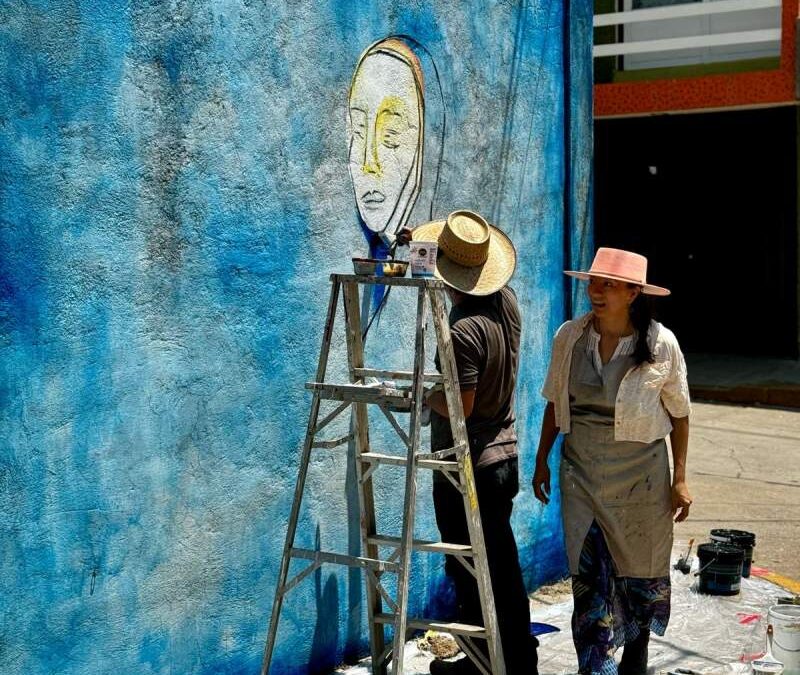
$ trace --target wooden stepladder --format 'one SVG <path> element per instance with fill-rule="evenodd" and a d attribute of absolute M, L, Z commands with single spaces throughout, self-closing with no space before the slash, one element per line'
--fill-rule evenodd
<path fill-rule="evenodd" d="M 484 675 L 506 675 L 504 666 L 473 473 L 445 302 L 445 285 L 439 280 L 345 275 L 331 275 L 332 286 L 315 382 L 306 385 L 313 393 L 308 425 L 302 452 L 260 675 L 269 673 L 283 600 L 287 593 L 325 562 L 361 568 L 364 572 L 373 674 L 387 675 L 390 659 L 392 675 L 402 675 L 405 642 L 409 631 L 430 629 L 449 633 Z M 298 548 L 293 545 L 312 451 L 347 446 L 354 454 L 360 512 L 362 556 Z M 475 576 L 483 613 L 483 626 L 407 617 L 411 551 L 446 553 L 456 558 Z M 365 367 L 360 307 L 360 287 L 368 289 L 377 284 L 416 290 L 417 300 L 414 366 L 412 371 L 388 371 Z M 419 469 L 440 471 L 463 495 L 471 544 L 467 545 L 414 539 L 416 474 Z M 377 533 L 372 477 L 375 470 L 383 464 L 405 466 L 404 507 L 400 537 Z M 426 383 L 444 388 L 455 447 L 433 453 L 421 452 L 420 442 L 421 413 Z M 330 383 L 325 380 L 339 295 L 343 295 L 349 374 L 349 383 Z M 368 405 L 378 406 L 402 440 L 403 454 L 384 454 L 371 451 L 367 409 Z M 429 312 L 433 320 L 442 373 L 425 373 L 425 337 Z M 318 434 L 349 407 L 352 411 L 351 433 L 338 439 L 320 440 Z M 305 559 L 310 563 L 290 580 L 288 576 L 291 559 Z M 396 575 L 395 598 L 382 585 L 383 575 Z M 388 379 L 408 384 L 366 386 L 366 378 Z M 320 402 L 327 399 L 339 404 L 320 420 Z M 407 430 L 399 423 L 396 413 L 411 414 Z M 393 626 L 393 639 L 387 642 L 384 626 Z M 480 649 L 476 639 L 486 641 L 486 650 Z"/>

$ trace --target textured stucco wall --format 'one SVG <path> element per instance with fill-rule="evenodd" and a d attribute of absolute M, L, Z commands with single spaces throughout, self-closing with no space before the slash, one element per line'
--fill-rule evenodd
<path fill-rule="evenodd" d="M 427 47 L 439 70 L 448 129 L 437 197 L 421 203 L 411 220 L 461 207 L 474 207 L 512 234 L 521 256 L 515 281 L 524 316 L 524 353 L 519 392 L 519 427 L 524 470 L 515 519 L 527 580 L 532 586 L 565 570 L 556 505 L 542 513 L 527 489 L 542 406 L 539 395 L 552 333 L 567 311 L 561 265 L 586 256 L 589 154 L 589 30 L 573 28 L 592 14 L 588 3 L 578 3 L 566 60 L 561 0 L 502 3 L 399 2 L 103 1 L 9 2 L 0 5 L 0 607 L 0 670 L 4 673 L 253 673 L 260 662 L 309 400 L 302 384 L 313 375 L 331 271 L 346 271 L 351 251 L 365 248 L 347 168 L 346 95 L 359 54 L 370 42 L 396 32 L 411 35 Z M 273 672 L 322 671 L 364 650 L 366 636 L 359 574 L 326 567 L 287 596 Z M 313 463 L 299 544 L 352 550 L 358 539 L 351 474 L 342 454 L 326 453 Z M 415 611 L 441 611 L 446 603 L 441 558 L 418 560 L 411 594 Z M 369 356 L 400 363 L 409 337 L 397 338 L 385 319 L 370 335 Z M 425 477 L 420 483 L 420 536 L 436 536 Z M 378 492 L 386 513 L 399 513 L 400 495 L 387 482 Z M 389 305 L 404 327 L 412 316 L 398 294 Z M 571 147 L 568 193 L 564 193 L 565 147 Z M 578 74 L 565 80 L 565 60 Z M 572 111 L 565 131 L 564 104 Z"/>

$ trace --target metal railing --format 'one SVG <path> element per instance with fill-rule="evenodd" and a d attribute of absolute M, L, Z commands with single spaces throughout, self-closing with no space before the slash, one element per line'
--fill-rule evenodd
<path fill-rule="evenodd" d="M 668 60 L 676 58 L 678 63 L 699 63 L 720 60 L 730 60 L 748 51 L 747 45 L 753 45 L 757 56 L 779 56 L 781 35 L 781 0 L 707 0 L 652 8 L 627 10 L 594 15 L 594 28 L 617 27 L 617 41 L 611 44 L 596 44 L 593 49 L 594 58 L 627 56 L 642 54 L 656 55 L 640 65 L 629 64 L 633 67 L 648 67 L 661 55 L 666 61 L 664 65 L 675 65 Z"/>

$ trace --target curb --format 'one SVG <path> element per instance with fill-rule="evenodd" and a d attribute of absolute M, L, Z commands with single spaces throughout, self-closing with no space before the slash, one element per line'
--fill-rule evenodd
<path fill-rule="evenodd" d="M 776 573 L 768 572 L 757 576 L 779 586 L 792 593 L 796 594 L 800 594 L 800 582 Z"/>
<path fill-rule="evenodd" d="M 758 404 L 770 406 L 793 408 L 800 408 L 800 387 L 781 385 L 747 385 L 731 387 L 725 387 L 702 385 L 690 385 L 690 394 L 692 399 L 710 401 L 744 404 Z"/>

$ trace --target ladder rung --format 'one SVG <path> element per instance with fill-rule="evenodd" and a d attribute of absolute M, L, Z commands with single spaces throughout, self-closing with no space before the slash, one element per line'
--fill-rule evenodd
<path fill-rule="evenodd" d="M 414 373 L 411 371 L 401 371 L 383 370 L 367 368 L 354 368 L 354 375 L 357 377 L 370 377 L 403 380 L 414 380 Z M 438 383 L 443 382 L 443 376 L 439 373 L 424 373 L 423 378 L 425 382 Z"/>
<path fill-rule="evenodd" d="M 332 449 L 349 442 L 354 439 L 354 434 L 348 434 L 341 437 L 329 440 L 312 442 L 311 448 L 319 449 Z"/>
<path fill-rule="evenodd" d="M 471 546 L 467 545 L 438 542 L 423 540 L 413 540 L 413 547 L 414 550 L 464 556 L 473 556 L 473 550 Z M 400 537 L 381 535 L 376 535 L 368 537 L 369 543 L 381 546 L 387 546 L 398 547 L 402 541 Z"/>
<path fill-rule="evenodd" d="M 291 557 L 311 560 L 319 562 L 325 562 L 332 563 L 354 567 L 368 568 L 383 572 L 397 572 L 399 568 L 398 563 L 376 559 L 362 557 L 322 551 L 296 548 L 292 548 L 290 552 Z"/>
<path fill-rule="evenodd" d="M 373 452 L 367 452 L 360 455 L 362 461 L 366 461 L 372 463 L 397 465 L 398 466 L 405 466 L 407 462 L 407 458 L 403 456 L 382 454 Z"/>
<path fill-rule="evenodd" d="M 403 456 L 369 452 L 360 454 L 362 461 L 366 461 L 372 463 L 397 465 L 398 466 L 405 466 L 407 463 L 407 458 Z M 458 471 L 458 462 L 454 461 L 436 460 L 423 459 L 417 461 L 417 467 L 421 468 L 444 471 Z"/>
<path fill-rule="evenodd" d="M 368 403 L 388 406 L 392 409 L 402 411 L 410 410 L 412 402 L 410 390 L 406 389 L 392 388 L 380 386 L 366 386 L 354 384 L 331 384 L 316 382 L 307 382 L 306 388 L 319 393 L 321 399 Z"/>
<path fill-rule="evenodd" d="M 454 622 L 446 622 L 409 617 L 407 621 L 407 628 L 415 630 L 432 630 L 458 635 L 462 635 L 474 638 L 486 638 L 486 632 L 484 627 L 475 625 L 465 624 Z M 376 623 L 385 624 L 393 624 L 395 620 L 395 613 L 382 613 L 376 614 L 374 618 Z"/>
<path fill-rule="evenodd" d="M 453 455 L 458 456 L 469 447 L 463 444 L 459 444 L 451 448 L 448 448 L 430 453 L 421 453 L 417 455 L 418 459 L 431 460 L 442 460 Z"/>

